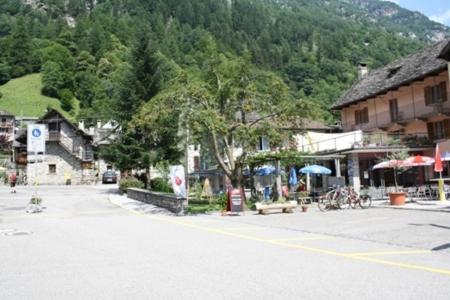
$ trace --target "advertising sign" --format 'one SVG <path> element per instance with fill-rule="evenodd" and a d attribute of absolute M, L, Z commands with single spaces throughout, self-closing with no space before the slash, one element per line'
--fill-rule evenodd
<path fill-rule="evenodd" d="M 243 212 L 244 207 L 243 202 L 243 197 L 242 193 L 240 189 L 233 189 L 228 192 L 228 211 L 233 212 Z"/>
<path fill-rule="evenodd" d="M 29 153 L 38 154 L 45 154 L 45 125 L 39 124 L 28 124 L 27 131 L 27 150 Z"/>
<path fill-rule="evenodd" d="M 186 192 L 185 175 L 185 171 L 183 166 L 182 165 L 179 165 L 175 166 L 170 166 L 170 177 L 173 189 L 175 194 L 180 197 L 186 198 Z"/>

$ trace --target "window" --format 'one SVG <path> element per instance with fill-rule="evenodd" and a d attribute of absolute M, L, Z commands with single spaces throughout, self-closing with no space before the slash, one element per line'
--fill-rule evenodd
<path fill-rule="evenodd" d="M 389 102 L 390 112 L 391 122 L 395 122 L 398 121 L 399 117 L 398 106 L 397 99 L 391 99 Z"/>
<path fill-rule="evenodd" d="M 58 132 L 60 131 L 60 127 L 58 123 L 56 122 L 51 122 L 49 123 L 48 124 L 48 130 L 52 132 Z"/>
<path fill-rule="evenodd" d="M 49 174 L 56 174 L 56 164 L 50 164 L 48 165 L 49 167 Z"/>
<path fill-rule="evenodd" d="M 433 140 L 448 139 L 450 138 L 450 120 L 443 120 L 445 121 L 428 123 L 427 125 L 429 137 Z"/>
<path fill-rule="evenodd" d="M 259 145 L 258 150 L 261 151 L 266 151 L 270 150 L 270 146 L 268 138 L 263 136 L 264 137 L 260 137 L 259 141 Z"/>
<path fill-rule="evenodd" d="M 367 107 L 361 110 L 356 110 L 355 113 L 355 124 L 357 125 L 361 124 L 365 124 L 369 122 L 369 116 L 368 109 Z"/>
<path fill-rule="evenodd" d="M 425 87 L 424 94 L 425 92 L 425 102 L 427 106 L 444 102 L 448 100 L 446 82 L 442 82 L 438 84 L 437 85 Z"/>
<path fill-rule="evenodd" d="M 6 118 L 2 118 L 1 122 L 4 123 L 6 123 L 7 119 L 6 121 Z"/>
<path fill-rule="evenodd" d="M 195 156 L 193 157 L 194 165 L 194 169 L 195 171 L 199 171 L 200 169 L 200 158 L 199 156 Z"/>

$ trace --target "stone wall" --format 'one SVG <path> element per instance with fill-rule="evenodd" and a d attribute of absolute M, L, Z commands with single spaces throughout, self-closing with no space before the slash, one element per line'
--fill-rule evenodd
<path fill-rule="evenodd" d="M 186 210 L 187 202 L 186 198 L 179 197 L 173 194 L 170 194 L 158 192 L 135 188 L 128 188 L 127 191 L 127 197 L 135 200 L 154 205 L 160 207 L 168 209 L 168 210 L 177 214 L 184 214 Z"/>

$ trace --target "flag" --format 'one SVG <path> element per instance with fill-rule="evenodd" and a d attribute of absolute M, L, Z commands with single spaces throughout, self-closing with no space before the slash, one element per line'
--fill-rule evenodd
<path fill-rule="evenodd" d="M 183 165 L 177 165 L 175 166 L 170 166 L 170 177 L 173 189 L 175 194 L 180 197 L 186 197 L 185 175 L 185 174 Z"/>
<path fill-rule="evenodd" d="M 439 146 L 440 145 L 436 144 L 435 156 L 435 160 L 434 171 L 437 172 L 441 172 L 443 171 L 442 160 L 441 155 L 439 150 Z"/>

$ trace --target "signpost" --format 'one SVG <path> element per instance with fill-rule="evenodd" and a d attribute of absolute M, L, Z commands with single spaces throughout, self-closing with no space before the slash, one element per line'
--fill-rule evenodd
<path fill-rule="evenodd" d="M 39 124 L 28 124 L 27 131 L 27 148 L 28 158 L 31 154 L 34 160 L 28 159 L 29 162 L 34 161 L 34 184 L 36 187 L 35 194 L 37 197 L 37 188 L 38 182 L 37 177 L 38 179 L 37 172 L 37 164 L 39 160 L 39 155 L 45 155 L 45 125 Z"/>

